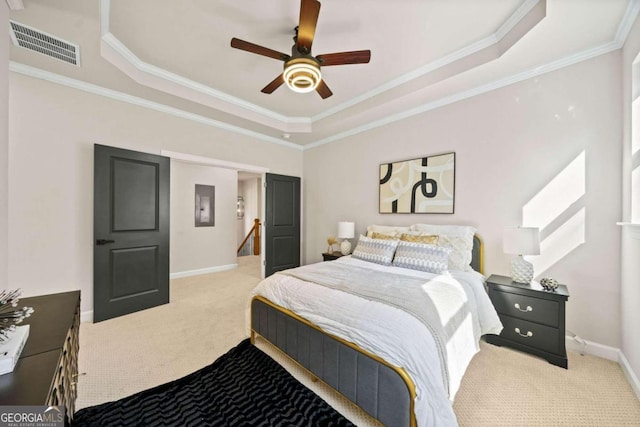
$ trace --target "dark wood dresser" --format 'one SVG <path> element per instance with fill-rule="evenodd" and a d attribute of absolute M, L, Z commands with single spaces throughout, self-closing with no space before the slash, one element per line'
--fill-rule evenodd
<path fill-rule="evenodd" d="M 565 342 L 565 304 L 570 295 L 565 285 L 561 285 L 554 291 L 545 291 L 538 283 L 524 284 L 513 282 L 509 276 L 491 275 L 486 281 L 489 291 L 490 298 L 505 328 L 499 336 L 489 334 L 485 336 L 486 341 L 494 345 L 507 346 L 544 358 L 549 362 L 567 369 L 568 365 Z"/>
<path fill-rule="evenodd" d="M 77 392 L 75 384 L 77 380 L 78 366 L 80 311 L 80 291 L 68 292 L 20 299 L 19 306 L 33 307 L 34 313 L 22 323 L 30 325 L 29 337 L 13 372 L 0 376 L 0 405 L 47 405 L 51 406 L 64 405 L 66 409 L 66 415 L 69 420 L 73 417 Z"/>

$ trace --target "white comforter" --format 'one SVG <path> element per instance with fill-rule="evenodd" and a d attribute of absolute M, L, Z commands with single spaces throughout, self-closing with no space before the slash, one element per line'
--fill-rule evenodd
<path fill-rule="evenodd" d="M 419 426 L 457 426 L 451 403 L 459 387 L 464 373 L 473 356 L 479 351 L 479 336 L 489 333 L 498 335 L 502 329 L 502 325 L 484 289 L 484 277 L 478 273 L 453 271 L 439 275 L 394 267 L 387 267 L 348 257 L 342 257 L 334 262 L 345 263 L 387 272 L 395 272 L 425 279 L 425 290 L 430 286 L 450 286 L 459 292 L 447 292 L 459 299 L 460 305 L 467 303 L 473 316 L 466 317 L 446 345 L 447 363 L 449 375 L 449 390 L 445 390 L 436 344 L 427 327 L 412 315 L 394 307 L 284 275 L 276 274 L 262 281 L 254 290 L 252 295 L 260 295 L 281 306 L 289 309 L 328 332 L 351 342 L 381 357 L 390 363 L 404 368 L 414 381 L 417 394 L 415 404 L 416 418 Z M 456 313 L 440 312 L 443 325 Z M 438 280 L 429 283 L 434 277 Z"/>

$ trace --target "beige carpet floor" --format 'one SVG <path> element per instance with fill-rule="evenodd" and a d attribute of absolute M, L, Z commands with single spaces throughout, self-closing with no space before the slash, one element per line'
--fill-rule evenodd
<path fill-rule="evenodd" d="M 238 269 L 204 275 L 172 280 L 170 304 L 95 324 L 83 323 L 80 329 L 79 371 L 86 374 L 79 377 L 77 409 L 121 398 L 142 390 L 179 378 L 212 362 L 247 336 L 248 293 L 259 281 L 259 265 L 257 257 L 240 257 Z M 473 358 L 454 403 L 454 410 L 461 426 L 640 426 L 640 404 L 617 363 L 587 355 L 569 352 L 569 370 L 556 367 L 543 360 L 510 349 L 497 347 L 481 342 L 481 351 Z M 288 368 L 304 384 L 315 391 L 359 426 L 376 425 L 370 418 L 320 382 L 313 383 L 306 373 L 286 360 L 278 350 L 259 340 L 258 346 Z"/>

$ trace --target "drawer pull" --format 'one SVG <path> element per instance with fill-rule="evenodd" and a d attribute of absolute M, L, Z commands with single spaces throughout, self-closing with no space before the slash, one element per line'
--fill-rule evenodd
<path fill-rule="evenodd" d="M 529 312 L 533 311 L 533 309 L 532 307 L 528 305 L 526 308 L 527 309 L 522 309 L 519 304 L 520 303 L 516 303 L 515 302 L 514 307 L 522 312 Z"/>
<path fill-rule="evenodd" d="M 533 336 L 533 332 L 529 331 L 528 330 L 526 334 L 522 334 L 519 328 L 516 327 L 514 330 L 517 334 L 523 337 L 528 338 Z"/>

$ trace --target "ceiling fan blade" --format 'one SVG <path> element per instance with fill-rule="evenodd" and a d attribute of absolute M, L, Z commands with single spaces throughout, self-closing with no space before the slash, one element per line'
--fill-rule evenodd
<path fill-rule="evenodd" d="M 283 73 L 282 75 L 281 73 L 280 75 L 262 89 L 261 92 L 268 94 L 272 93 L 284 83 Z"/>
<path fill-rule="evenodd" d="M 370 60 L 371 54 L 370 50 L 362 50 L 360 51 L 355 51 L 334 53 L 319 55 L 316 58 L 320 63 L 321 66 L 327 66 L 351 64 L 368 63 Z"/>
<path fill-rule="evenodd" d="M 285 61 L 291 58 L 286 54 L 255 44 L 235 38 L 231 38 L 231 47 L 264 56 L 279 60 Z"/>
<path fill-rule="evenodd" d="M 301 5 L 296 47 L 299 52 L 305 54 L 310 54 L 320 9 L 320 2 L 316 0 L 301 0 Z"/>
<path fill-rule="evenodd" d="M 328 98 L 328 97 L 332 96 L 332 92 L 323 80 L 321 80 L 316 88 L 317 93 L 324 99 Z"/>

